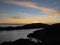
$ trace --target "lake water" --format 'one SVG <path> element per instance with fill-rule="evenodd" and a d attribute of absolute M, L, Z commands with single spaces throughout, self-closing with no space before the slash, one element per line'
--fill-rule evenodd
<path fill-rule="evenodd" d="M 37 29 L 27 29 L 23 30 L 19 30 L 9 31 L 0 31 L 0 43 L 4 42 L 5 41 L 12 41 L 22 38 L 27 38 L 27 36 L 28 34 L 33 32 L 34 31 L 39 30 Z"/>

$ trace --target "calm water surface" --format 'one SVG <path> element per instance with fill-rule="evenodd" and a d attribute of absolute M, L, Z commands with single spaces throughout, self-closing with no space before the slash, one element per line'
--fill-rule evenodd
<path fill-rule="evenodd" d="M 34 31 L 38 30 L 39 29 L 28 29 L 24 30 L 20 30 L 8 31 L 0 31 L 0 43 L 6 41 L 12 41 L 16 40 L 20 38 L 27 38 L 27 36 L 28 34 L 33 32 Z"/>

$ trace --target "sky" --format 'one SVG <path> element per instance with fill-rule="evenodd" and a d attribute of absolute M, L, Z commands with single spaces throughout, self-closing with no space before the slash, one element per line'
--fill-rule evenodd
<path fill-rule="evenodd" d="M 60 23 L 60 0 L 0 0 L 0 23 L 13 24 L 24 24 L 37 23 L 42 23 L 49 24 Z"/>

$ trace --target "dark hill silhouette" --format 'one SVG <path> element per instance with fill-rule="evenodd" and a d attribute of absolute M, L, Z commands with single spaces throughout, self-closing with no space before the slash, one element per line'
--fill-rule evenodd
<path fill-rule="evenodd" d="M 0 27 L 0 31 L 4 31 L 4 30 L 8 31 L 15 30 L 26 29 L 31 29 L 42 28 L 48 28 L 49 26 L 50 25 L 39 23 L 31 23 L 33 24 L 28 24 L 23 26 L 11 27 L 13 26 L 5 27 Z"/>
<path fill-rule="evenodd" d="M 8 42 L 4 42 L 1 44 L 0 45 L 9 45 L 13 42 L 10 41 Z"/>
<path fill-rule="evenodd" d="M 42 45 L 40 43 L 36 43 L 32 41 L 31 41 L 28 39 L 19 39 L 10 43 L 8 42 L 4 42 L 0 45 Z"/>
<path fill-rule="evenodd" d="M 14 45 L 40 45 L 36 43 L 32 41 L 31 41 L 28 39 L 20 39 L 15 41 L 11 44 Z"/>
<path fill-rule="evenodd" d="M 23 28 L 31 29 L 32 28 L 48 28 L 50 26 L 48 24 L 38 23 L 31 23 L 33 24 L 28 24 L 23 26 Z"/>
<path fill-rule="evenodd" d="M 57 28 L 60 29 L 60 23 L 56 23 L 56 24 L 51 25 L 51 27 L 57 29 Z"/>
<path fill-rule="evenodd" d="M 59 41 L 59 45 L 60 43 L 60 23 L 58 24 L 54 24 L 52 25 L 48 28 L 42 29 L 44 30 L 39 30 L 35 31 L 32 33 L 28 35 L 26 35 L 30 38 L 35 38 L 42 41 L 42 43 L 46 45 L 51 45 L 57 43 L 55 44 L 57 45 Z M 55 42 L 56 43 L 54 43 L 54 42 Z"/>

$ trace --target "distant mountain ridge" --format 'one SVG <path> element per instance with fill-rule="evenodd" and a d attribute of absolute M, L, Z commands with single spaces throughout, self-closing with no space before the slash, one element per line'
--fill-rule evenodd
<path fill-rule="evenodd" d="M 0 31 L 7 30 L 12 30 L 10 31 L 15 30 L 26 29 L 31 29 L 42 28 L 47 28 L 58 27 L 60 26 L 60 23 L 53 24 L 51 25 L 40 23 L 33 23 L 31 24 L 27 24 L 23 26 L 18 26 L 14 27 L 10 26 L 6 27 L 0 27 Z"/>

